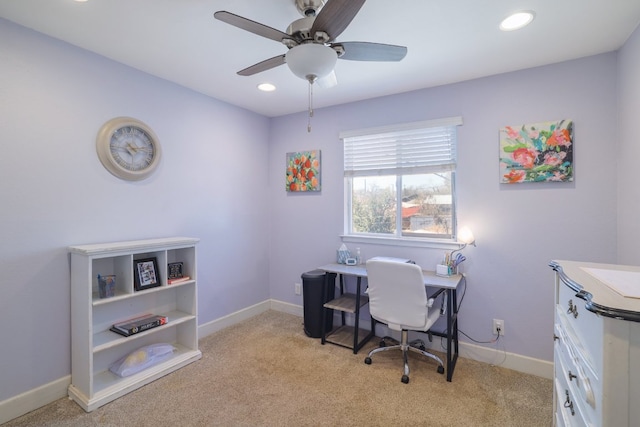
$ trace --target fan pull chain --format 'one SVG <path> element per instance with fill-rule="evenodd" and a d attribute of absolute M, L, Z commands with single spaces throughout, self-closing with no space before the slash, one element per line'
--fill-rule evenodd
<path fill-rule="evenodd" d="M 308 130 L 308 133 L 312 132 L 311 131 L 311 119 L 313 116 L 313 83 L 310 79 L 309 84 L 309 89 L 308 91 L 309 97 L 308 101 L 309 107 Z"/>

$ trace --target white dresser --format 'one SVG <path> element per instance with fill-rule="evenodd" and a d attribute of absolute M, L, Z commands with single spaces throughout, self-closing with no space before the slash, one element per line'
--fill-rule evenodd
<path fill-rule="evenodd" d="M 556 271 L 555 290 L 554 355 L 555 372 L 554 379 L 554 408 L 555 426 L 597 426 L 608 427 L 640 425 L 640 298 L 630 296 L 640 290 L 640 267 L 565 261 L 552 261 L 549 266 Z"/>

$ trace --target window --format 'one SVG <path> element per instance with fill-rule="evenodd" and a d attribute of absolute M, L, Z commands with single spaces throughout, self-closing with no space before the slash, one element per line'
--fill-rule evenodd
<path fill-rule="evenodd" d="M 387 237 L 406 240 L 423 238 L 452 239 L 456 234 L 455 185 L 456 153 L 456 126 L 463 124 L 460 117 L 412 123 L 388 127 L 344 132 L 339 135 L 344 144 L 345 216 L 345 235 L 352 236 Z"/>

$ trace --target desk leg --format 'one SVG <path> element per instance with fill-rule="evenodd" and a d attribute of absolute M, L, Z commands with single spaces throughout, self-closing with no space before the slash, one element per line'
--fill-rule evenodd
<path fill-rule="evenodd" d="M 362 338 L 360 342 L 358 341 L 359 331 L 360 310 L 361 292 L 361 278 L 359 275 L 357 278 L 356 300 L 355 317 L 354 324 L 355 324 L 353 353 L 355 354 L 374 336 L 375 332 L 375 326 L 373 317 L 371 317 L 371 330 Z"/>
<path fill-rule="evenodd" d="M 457 312 L 458 312 L 457 293 L 456 289 L 447 290 L 448 296 L 447 308 L 448 312 L 447 317 L 447 381 L 451 383 L 453 375 L 459 352 L 458 329 Z"/>
<path fill-rule="evenodd" d="M 354 334 L 354 338 L 353 353 L 356 355 L 359 349 L 358 343 L 359 344 L 358 340 L 359 330 L 359 314 L 360 302 L 361 294 L 360 296 L 361 288 L 361 278 L 359 275 L 357 278 L 356 300 L 354 326 L 355 326 Z"/>
<path fill-rule="evenodd" d="M 344 275 L 340 274 L 339 276 L 340 294 L 341 296 L 344 295 L 344 288 L 345 290 L 344 283 Z M 341 311 L 341 316 L 342 326 L 345 326 L 346 322 L 345 312 L 343 311 Z"/>

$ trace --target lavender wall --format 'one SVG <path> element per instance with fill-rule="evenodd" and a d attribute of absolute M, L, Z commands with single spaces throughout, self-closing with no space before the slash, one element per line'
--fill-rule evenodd
<path fill-rule="evenodd" d="M 465 124 L 459 128 L 458 202 L 460 223 L 469 225 L 477 238 L 477 247 L 465 248 L 468 289 L 460 316 L 460 329 L 479 341 L 490 340 L 492 318 L 504 319 L 506 334 L 503 343 L 506 351 L 548 361 L 552 360 L 553 274 L 547 264 L 551 259 L 567 259 L 616 262 L 616 145 L 616 53 L 611 53 L 574 61 L 330 108 L 316 110 L 311 134 L 306 133 L 306 115 L 298 114 L 273 119 L 270 138 L 270 194 L 272 212 L 271 267 L 270 274 L 271 298 L 301 305 L 301 297 L 294 295 L 293 283 L 300 280 L 300 274 L 334 259 L 343 228 L 342 146 L 338 136 L 340 131 L 461 115 Z M 571 118 L 575 123 L 575 183 L 502 185 L 498 183 L 498 131 L 501 126 Z M 322 149 L 322 194 L 289 194 L 284 191 L 284 165 L 286 152 L 314 148 Z M 425 267 L 433 267 L 442 256 L 442 250 L 362 245 L 364 258 L 380 255 L 409 257 Z"/>
<path fill-rule="evenodd" d="M 462 329 L 475 338 L 488 339 L 492 317 L 506 320 L 505 350 L 544 360 L 552 360 L 552 273 L 546 263 L 553 258 L 616 262 L 616 185 L 624 183 L 625 193 L 634 194 L 632 166 L 627 165 L 616 179 L 616 140 L 622 135 L 623 165 L 636 155 L 633 127 L 639 99 L 640 43 L 638 31 L 619 55 L 620 136 L 616 126 L 616 53 L 462 83 L 318 110 L 313 120 L 313 133 L 307 133 L 305 113 L 269 119 L 204 96 L 15 25 L 0 19 L 0 198 L 0 313 L 2 352 L 0 359 L 0 402 L 70 374 L 70 339 L 68 327 L 50 327 L 70 322 L 68 245 L 178 235 L 199 237 L 199 325 L 207 323 L 270 298 L 302 306 L 293 286 L 304 272 L 331 261 L 341 241 L 343 207 L 342 148 L 337 133 L 344 130 L 461 115 L 458 191 L 461 223 L 472 227 L 479 245 L 465 249 L 469 286 L 460 318 Z M 562 119 L 575 120 L 575 183 L 506 186 L 498 184 L 498 129 L 503 125 Z M 119 115 L 135 116 L 152 126 L 161 139 L 165 156 L 158 172 L 143 182 L 129 183 L 118 180 L 105 171 L 95 153 L 95 133 L 105 121 Z M 284 191 L 285 152 L 321 148 L 324 184 L 321 194 L 289 194 Z M 361 245 L 364 255 L 408 256 L 425 266 L 434 265 L 443 250 Z M 620 223 L 631 227 L 640 206 L 622 194 L 619 201 Z M 620 232 L 620 259 L 634 252 L 638 230 L 627 236 L 626 226 Z"/>
<path fill-rule="evenodd" d="M 268 228 L 264 226 L 268 199 L 262 183 L 266 175 L 269 119 L 204 96 L 15 25 L 0 19 L 0 221 L 0 365 L 0 401 L 70 375 L 70 290 L 68 245 L 172 236 L 199 236 L 199 324 L 205 323 L 268 299 Z M 136 117 L 153 127 L 163 146 L 163 161 L 154 176 L 141 182 L 124 182 L 110 175 L 99 162 L 95 147 L 96 134 L 104 122 L 121 114 Z M 248 269 L 239 254 L 253 261 Z"/>
<path fill-rule="evenodd" d="M 617 188 L 618 200 L 618 244 L 619 262 L 623 264 L 640 265 L 640 252 L 637 245 L 640 240 L 640 222 L 638 218 L 640 210 L 640 188 L 637 183 L 638 158 L 640 160 L 640 141 L 638 127 L 638 120 L 640 112 L 640 29 L 638 27 L 618 54 L 618 83 L 619 145 L 618 184 Z"/>

